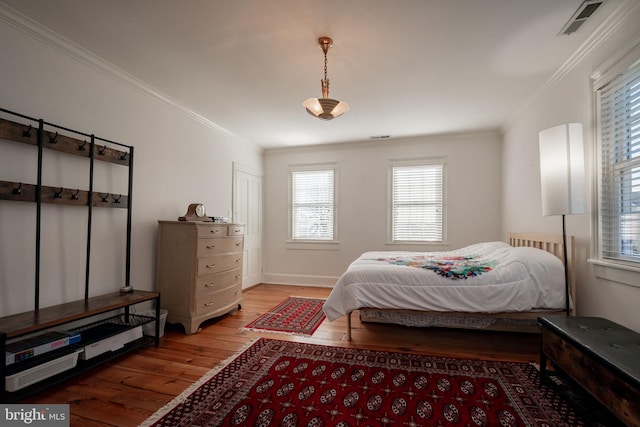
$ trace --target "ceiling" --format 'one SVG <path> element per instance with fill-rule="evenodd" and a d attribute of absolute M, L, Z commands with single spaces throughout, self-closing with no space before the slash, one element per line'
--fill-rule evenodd
<path fill-rule="evenodd" d="M 267 148 L 367 140 L 378 136 L 398 137 L 498 129 L 541 89 L 581 47 L 623 0 L 608 0 L 575 34 L 558 36 L 560 30 L 578 8 L 583 0 L 327 0 L 323 1 L 289 0 L 0 0 L 5 4 L 124 72 L 181 108 L 205 118 L 223 130 Z M 317 43 L 318 36 L 331 36 L 335 44 L 328 54 L 328 76 L 331 82 L 330 97 L 348 102 L 352 110 L 329 122 L 308 115 L 301 103 L 308 98 L 321 96 L 320 80 L 323 76 L 323 54 Z"/>

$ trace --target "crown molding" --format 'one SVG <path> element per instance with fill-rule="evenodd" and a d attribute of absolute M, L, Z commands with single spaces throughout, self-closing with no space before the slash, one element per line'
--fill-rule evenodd
<path fill-rule="evenodd" d="M 635 49 L 640 49 L 640 32 L 636 37 L 630 40 L 625 45 L 612 55 L 605 61 L 592 73 L 591 78 L 594 83 L 606 76 L 624 63 L 627 56 Z M 625 62 L 631 62 L 630 60 Z"/>
<path fill-rule="evenodd" d="M 500 140 L 502 135 L 498 129 L 481 130 L 464 132 L 424 134 L 393 137 L 386 139 L 361 140 L 320 144 L 313 144 L 297 146 L 281 147 L 270 147 L 264 148 L 265 155 L 272 155 L 281 153 L 300 152 L 313 152 L 356 149 L 361 148 L 375 148 L 391 146 L 397 147 L 405 145 L 422 144 L 434 142 L 437 143 L 445 141 L 450 142 L 458 142 L 473 141 L 486 138 L 491 139 Z"/>
<path fill-rule="evenodd" d="M 640 6 L 639 0 L 623 0 L 620 4 L 586 40 L 582 44 L 529 98 L 507 119 L 501 128 L 503 133 L 511 127 L 514 123 L 531 104 L 540 96 L 548 92 L 560 82 L 586 58 L 608 39 L 622 24 L 627 17 L 629 15 Z"/>
<path fill-rule="evenodd" d="M 218 125 L 205 117 L 183 105 L 157 89 L 110 63 L 102 58 L 74 43 L 66 38 L 1 2 L 0 3 L 0 21 L 44 44 L 96 71 L 144 94 L 170 107 L 176 111 L 197 122 L 224 135 L 234 137 L 233 133 Z"/>
<path fill-rule="evenodd" d="M 626 0 L 621 3 L 617 9 L 613 11 L 585 42 L 561 66 L 545 83 L 539 90 L 542 93 L 546 92 L 553 87 L 566 76 L 603 43 L 621 26 L 626 17 L 636 9 L 640 4 L 637 0 Z"/>

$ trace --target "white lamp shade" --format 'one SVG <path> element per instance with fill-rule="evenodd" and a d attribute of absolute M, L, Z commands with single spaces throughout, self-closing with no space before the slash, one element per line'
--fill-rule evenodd
<path fill-rule="evenodd" d="M 543 216 L 573 214 L 582 214 L 586 213 L 585 188 L 585 168 L 583 134 L 583 125 L 579 123 L 570 123 L 557 126 L 539 132 L 540 168 L 541 180 L 542 212 Z"/>

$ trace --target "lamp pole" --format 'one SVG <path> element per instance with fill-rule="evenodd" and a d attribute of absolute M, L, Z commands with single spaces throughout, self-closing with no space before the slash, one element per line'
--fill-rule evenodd
<path fill-rule="evenodd" d="M 570 317 L 569 287 L 568 269 L 567 262 L 568 257 L 567 254 L 566 231 L 565 220 L 565 214 L 562 214 L 562 225 L 563 247 L 564 268 L 565 288 L 565 305 L 566 315 Z"/>

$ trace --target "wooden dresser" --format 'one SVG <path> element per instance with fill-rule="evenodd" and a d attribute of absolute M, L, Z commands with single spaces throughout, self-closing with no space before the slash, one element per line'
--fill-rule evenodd
<path fill-rule="evenodd" d="M 182 324 L 188 334 L 195 333 L 203 321 L 226 314 L 236 307 L 239 309 L 242 299 L 243 225 L 187 221 L 159 221 L 158 230 L 156 279 L 156 290 L 161 293 L 161 306 L 168 310 L 167 322 Z"/>

